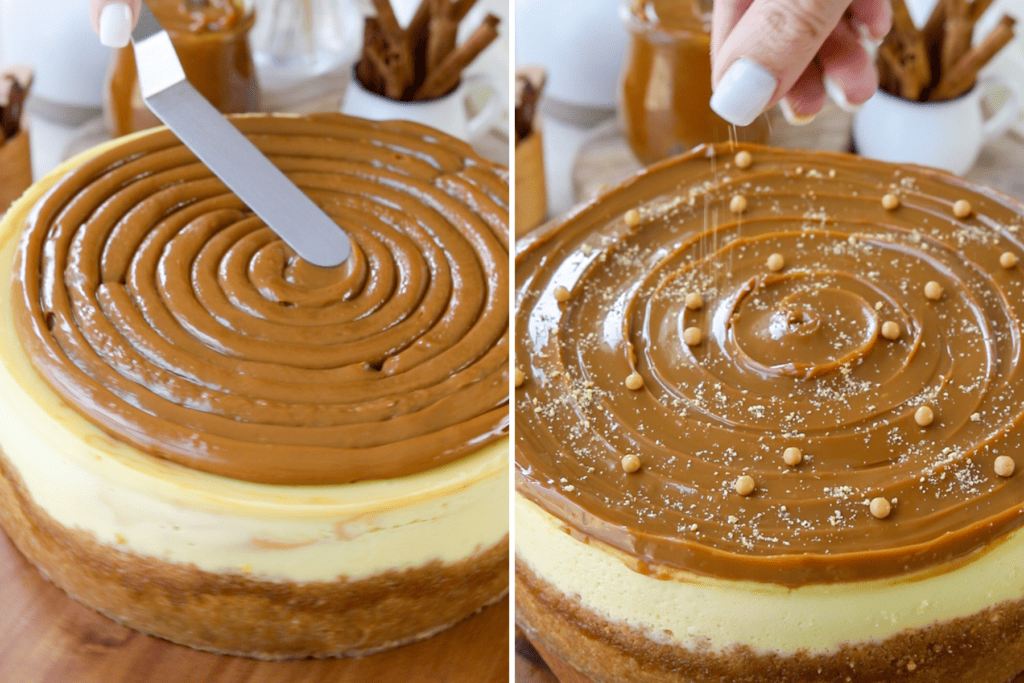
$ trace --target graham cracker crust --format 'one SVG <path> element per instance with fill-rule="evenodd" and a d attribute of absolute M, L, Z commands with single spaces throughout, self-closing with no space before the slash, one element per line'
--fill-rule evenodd
<path fill-rule="evenodd" d="M 298 583 L 266 581 L 239 574 L 216 574 L 187 565 L 132 554 L 98 542 L 91 532 L 63 527 L 33 502 L 15 470 L 0 451 L 0 522 L 17 548 L 50 580 L 73 598 L 124 625 L 173 642 L 206 651 L 271 660 L 367 654 L 426 638 L 496 602 L 508 592 L 508 536 L 493 546 L 456 564 L 437 562 L 406 570 L 386 572 L 366 580 Z"/>
<path fill-rule="evenodd" d="M 578 597 L 564 595 L 516 559 L 516 622 L 539 651 L 581 675 L 577 680 L 598 683 L 873 683 L 905 682 L 918 683 L 1015 683 L 1024 665 L 1024 599 L 1000 603 L 974 615 L 904 632 L 880 642 L 844 645 L 831 655 L 806 654 L 784 655 L 759 652 L 738 644 L 723 652 L 712 651 L 708 643 L 694 650 L 652 641 L 637 629 L 603 619 L 583 606 Z"/>

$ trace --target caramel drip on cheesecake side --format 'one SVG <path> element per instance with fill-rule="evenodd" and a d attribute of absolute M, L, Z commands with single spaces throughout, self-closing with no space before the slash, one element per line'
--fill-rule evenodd
<path fill-rule="evenodd" d="M 167 130 L 141 136 L 89 159 L 54 185 L 32 212 L 19 247 L 12 293 L 18 334 L 35 367 L 54 390 L 83 415 L 119 440 L 187 467 L 232 478 L 274 484 L 335 484 L 408 475 L 449 463 L 508 433 L 508 171 L 479 158 L 466 144 L 412 123 L 377 124 L 335 114 L 310 117 L 245 117 L 233 122 L 353 238 L 354 254 L 338 268 L 320 269 L 301 260 Z"/>
<path fill-rule="evenodd" d="M 515 365 L 523 380 L 516 392 L 516 466 L 518 491 L 567 523 L 572 533 L 603 541 L 648 563 L 724 578 L 798 585 L 890 577 L 927 569 L 983 549 L 1024 522 L 1022 328 L 1024 272 L 1008 254 L 1020 256 L 1024 205 L 938 171 L 884 164 L 848 156 L 722 145 L 704 148 L 653 167 L 573 213 L 563 222 L 517 241 Z M 999 456 L 1017 458 L 1017 474 L 1005 475 Z M 736 150 L 751 154 L 737 165 Z"/>

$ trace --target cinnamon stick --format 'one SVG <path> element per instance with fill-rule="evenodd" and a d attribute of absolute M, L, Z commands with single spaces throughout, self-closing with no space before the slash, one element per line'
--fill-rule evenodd
<path fill-rule="evenodd" d="M 974 27 L 974 23 L 969 17 L 951 16 L 947 20 L 945 34 L 942 44 L 941 50 L 940 73 L 947 73 L 971 48 Z"/>
<path fill-rule="evenodd" d="M 355 68 L 355 74 L 362 85 L 369 91 L 381 95 L 385 95 L 385 87 L 382 75 L 375 66 L 368 55 L 369 46 L 374 42 L 375 20 L 371 17 L 367 17 L 364 22 L 363 46 L 361 52 L 360 59 Z"/>
<path fill-rule="evenodd" d="M 453 13 L 455 20 L 461 22 L 477 2 L 477 0 L 453 0 Z"/>
<path fill-rule="evenodd" d="M 994 0 L 975 0 L 970 7 L 971 19 L 976 23 L 981 17 L 991 6 Z"/>
<path fill-rule="evenodd" d="M 377 19 L 383 31 L 393 37 L 397 37 L 401 35 L 402 31 L 396 17 L 392 6 L 389 0 L 372 0 L 375 9 L 377 13 Z"/>
<path fill-rule="evenodd" d="M 907 92 L 916 93 L 911 99 L 915 98 L 930 84 L 932 77 L 928 49 L 923 32 L 917 29 L 904 0 L 892 0 L 893 19 L 894 27 L 886 41 L 891 44 L 895 43 L 899 50 L 898 57 L 904 73 L 900 79 L 904 97 L 908 97 Z"/>
<path fill-rule="evenodd" d="M 429 26 L 432 16 L 433 0 L 422 0 L 405 31 L 406 39 L 408 45 L 411 52 L 415 54 L 417 47 L 422 45 L 425 48 L 428 38 Z"/>
<path fill-rule="evenodd" d="M 403 97 L 407 90 L 413 83 L 415 75 L 414 55 L 410 49 L 404 32 L 398 22 L 391 4 L 389 0 L 372 0 L 377 13 L 377 18 L 383 33 L 384 46 L 390 67 L 394 72 L 394 80 L 401 89 L 402 93 L 399 98 Z"/>
<path fill-rule="evenodd" d="M 965 93 L 973 86 L 979 72 L 997 52 L 1013 40 L 1015 20 L 1008 15 L 1003 17 L 994 29 L 986 36 L 984 40 L 966 54 L 946 73 L 942 77 L 939 83 L 930 95 L 929 100 L 940 100 L 953 98 Z"/>
<path fill-rule="evenodd" d="M 403 96 L 406 84 L 403 80 L 400 68 L 396 64 L 400 58 L 396 53 L 391 50 L 383 34 L 383 29 L 378 18 L 368 17 L 366 21 L 365 41 L 363 54 L 382 79 L 384 86 L 383 96 L 393 99 L 400 100 Z"/>
<path fill-rule="evenodd" d="M 924 86 L 913 69 L 909 68 L 904 62 L 898 47 L 899 42 L 894 40 L 885 42 L 879 49 L 879 54 L 888 65 L 891 72 L 898 84 L 898 95 L 909 100 L 917 100 Z"/>
<path fill-rule="evenodd" d="M 893 25 L 895 30 L 900 34 L 907 37 L 913 36 L 919 32 L 914 23 L 904 0 L 892 0 Z"/>
<path fill-rule="evenodd" d="M 430 99 L 446 94 L 458 84 L 463 70 L 498 37 L 497 27 L 500 22 L 499 18 L 492 14 L 488 14 L 481 25 L 462 45 L 453 51 L 429 74 L 423 85 L 418 88 L 412 97 L 416 100 Z"/>
<path fill-rule="evenodd" d="M 456 48 L 458 21 L 454 16 L 454 8 L 451 0 L 431 0 L 432 4 L 426 56 L 426 72 L 430 73 Z"/>
<path fill-rule="evenodd" d="M 432 10 L 433 0 L 422 0 L 405 31 L 406 48 L 411 57 L 413 69 L 412 80 L 408 89 L 413 92 L 421 86 L 427 75 L 427 49 L 430 31 L 429 27 L 432 17 Z"/>
<path fill-rule="evenodd" d="M 946 4 L 943 0 L 939 0 L 921 31 L 930 64 L 935 65 L 941 65 L 942 57 L 942 49 L 945 33 L 946 11 Z M 932 71 L 929 86 L 934 86 L 940 78 L 940 69 L 934 67 Z"/>

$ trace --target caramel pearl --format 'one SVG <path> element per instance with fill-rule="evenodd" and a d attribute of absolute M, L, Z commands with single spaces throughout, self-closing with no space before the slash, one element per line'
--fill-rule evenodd
<path fill-rule="evenodd" d="M 642 388 L 644 384 L 643 378 L 638 372 L 633 372 L 625 379 L 625 384 L 628 389 L 636 391 Z"/>
<path fill-rule="evenodd" d="M 890 501 L 882 497 L 876 497 L 870 501 L 869 508 L 872 515 L 879 519 L 883 519 L 889 516 L 891 512 L 891 505 Z"/>
<path fill-rule="evenodd" d="M 570 298 L 570 292 L 566 287 L 559 285 L 554 288 L 553 293 L 555 300 L 561 303 L 567 302 Z"/>
<path fill-rule="evenodd" d="M 742 195 L 736 195 L 732 197 L 729 207 L 732 212 L 736 214 L 742 214 L 747 208 L 747 199 Z"/>
<path fill-rule="evenodd" d="M 704 303 L 702 295 L 698 293 L 689 293 L 685 299 L 685 306 L 690 310 L 699 310 L 703 307 Z"/>
<path fill-rule="evenodd" d="M 621 460 L 622 469 L 627 473 L 636 473 L 640 468 L 641 462 L 638 456 L 634 454 L 626 454 Z"/>
<path fill-rule="evenodd" d="M 753 478 L 747 475 L 741 475 L 736 481 L 734 486 L 736 493 L 742 496 L 748 496 L 754 491 L 756 486 L 755 481 Z"/>
<path fill-rule="evenodd" d="M 753 161 L 751 153 L 748 151 L 744 150 L 739 152 L 735 155 L 735 163 L 738 168 L 743 169 L 747 169 L 752 165 Z"/>
<path fill-rule="evenodd" d="M 631 227 L 637 227 L 641 224 L 641 219 L 640 212 L 636 209 L 630 209 L 625 213 L 624 218 L 627 225 Z"/>
<path fill-rule="evenodd" d="M 885 339 L 893 341 L 899 339 L 901 332 L 899 324 L 893 321 L 885 321 L 881 327 L 881 334 Z"/>
<path fill-rule="evenodd" d="M 702 341 L 703 336 L 700 328 L 694 327 L 689 327 L 684 330 L 683 335 L 683 341 L 689 346 L 698 346 Z"/>
<path fill-rule="evenodd" d="M 915 421 L 919 426 L 924 427 L 931 425 L 934 419 L 934 412 L 929 406 L 920 406 L 915 412 L 914 417 Z"/>
<path fill-rule="evenodd" d="M 1015 469 L 1015 463 L 1013 459 L 1007 456 L 1000 456 L 995 459 L 994 468 L 997 475 L 1001 477 L 1010 477 L 1013 473 Z"/>
<path fill-rule="evenodd" d="M 514 386 L 517 388 L 521 387 L 525 381 L 525 374 L 522 370 L 517 368 L 514 372 Z"/>
<path fill-rule="evenodd" d="M 941 298 L 944 290 L 938 282 L 934 281 L 929 281 L 925 286 L 924 291 L 926 298 L 933 300 L 937 300 Z"/>
<path fill-rule="evenodd" d="M 889 210 L 894 210 L 900 206 L 900 199 L 895 195 L 890 193 L 884 195 L 881 199 L 881 204 L 884 209 Z"/>
<path fill-rule="evenodd" d="M 972 205 L 966 200 L 961 199 L 956 201 L 953 206 L 953 212 L 954 216 L 961 219 L 970 216 L 972 212 Z"/>
<path fill-rule="evenodd" d="M 774 253 L 768 257 L 767 264 L 770 271 L 777 272 L 781 271 L 785 266 L 785 259 L 782 254 Z"/>
<path fill-rule="evenodd" d="M 1018 262 L 1018 256 L 1012 252 L 1007 251 L 1000 255 L 999 261 L 1001 266 L 1006 269 L 1010 269 L 1016 266 Z"/>
<path fill-rule="evenodd" d="M 786 465 L 795 466 L 802 462 L 802 451 L 796 447 L 787 447 L 783 453 L 783 459 Z"/>

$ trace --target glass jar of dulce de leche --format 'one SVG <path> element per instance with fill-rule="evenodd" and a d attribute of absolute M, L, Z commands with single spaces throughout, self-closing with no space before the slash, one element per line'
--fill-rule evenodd
<path fill-rule="evenodd" d="M 711 84 L 710 31 L 712 0 L 631 0 L 620 10 L 631 36 L 630 46 L 623 65 L 618 106 L 620 120 L 626 139 L 638 159 L 645 165 L 682 152 L 702 143 L 724 142 L 733 139 L 749 142 L 765 143 L 768 137 L 768 124 L 763 116 L 749 126 L 735 128 L 710 110 Z"/>
<path fill-rule="evenodd" d="M 150 9 L 169 34 L 188 80 L 222 113 L 254 112 L 260 110 L 260 96 L 255 67 L 248 39 L 255 20 L 255 13 L 249 0 L 147 0 Z M 129 45 L 115 52 L 108 75 L 104 106 L 108 127 L 115 137 L 160 124 L 155 116 L 148 110 L 140 95 L 133 48 Z"/>

